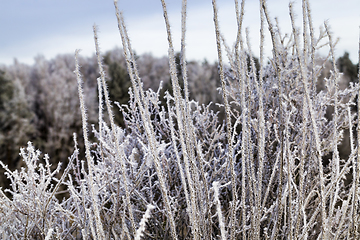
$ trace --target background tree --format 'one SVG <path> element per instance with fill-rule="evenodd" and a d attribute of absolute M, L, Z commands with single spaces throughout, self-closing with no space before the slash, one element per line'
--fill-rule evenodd
<path fill-rule="evenodd" d="M 30 123 L 33 116 L 31 113 L 26 101 L 24 92 L 20 82 L 15 79 L 11 79 L 3 70 L 0 70 L 0 160 L 9 166 L 10 169 L 15 169 L 17 166 L 20 158 L 19 155 L 20 146 L 25 146 L 27 141 L 32 137 L 34 130 Z M 4 169 L 0 168 L 0 186 L 9 184 L 4 177 Z"/>
<path fill-rule="evenodd" d="M 357 79 L 357 65 L 353 64 L 349 57 L 349 53 L 347 52 L 345 52 L 343 56 L 338 58 L 336 62 L 337 64 L 338 70 L 344 74 L 344 76 L 350 79 L 347 81 L 350 81 L 355 82 Z"/>
<path fill-rule="evenodd" d="M 122 65 L 120 61 L 112 61 L 109 54 L 104 59 L 104 63 L 107 65 L 108 81 L 107 80 L 109 95 L 110 99 L 119 103 L 120 105 L 128 103 L 130 97 L 128 92 L 131 85 L 129 74 L 127 72 L 126 68 Z M 124 127 L 124 122 L 122 113 L 117 109 L 113 110 L 115 121 L 118 125 Z"/>

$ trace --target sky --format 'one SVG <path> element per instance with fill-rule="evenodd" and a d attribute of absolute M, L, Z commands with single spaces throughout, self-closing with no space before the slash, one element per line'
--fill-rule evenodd
<path fill-rule="evenodd" d="M 49 60 L 58 54 L 73 53 L 77 49 L 81 49 L 82 56 L 90 56 L 94 54 L 93 25 L 98 25 L 100 46 L 103 52 L 121 46 L 121 42 L 117 27 L 117 23 L 114 7 L 112 0 L 17 0 L 7 1 L 3 0 L 0 4 L 0 64 L 12 64 L 15 58 L 20 62 L 30 64 L 34 63 L 34 57 L 42 55 Z M 137 54 L 149 53 L 159 57 L 167 55 L 168 45 L 160 0 L 118 0 L 119 8 L 123 11 L 133 48 Z M 338 58 L 346 51 L 350 53 L 350 57 L 354 64 L 358 62 L 360 11 L 360 0 L 310 0 L 315 35 L 319 35 L 319 28 L 326 20 L 331 28 L 333 39 L 340 38 L 335 53 Z M 212 62 L 217 60 L 216 44 L 211 0 L 188 0 L 188 8 L 186 44 L 188 61 L 194 60 L 201 61 L 206 60 Z M 220 28 L 229 46 L 232 46 L 236 37 L 236 19 L 233 0 L 218 0 Z M 243 26 L 249 29 L 252 48 L 255 56 L 259 56 L 259 0 L 247 0 L 245 4 L 245 13 Z M 289 0 L 268 0 L 269 11 L 272 18 L 278 18 L 282 34 L 291 33 L 291 25 L 288 8 Z M 181 17 L 181 0 L 166 0 L 174 42 L 175 51 L 180 51 Z M 302 26 L 302 14 L 301 1 L 297 0 L 294 4 L 297 19 L 296 23 L 298 27 Z M 271 41 L 268 33 L 265 45 L 266 56 L 271 56 Z M 324 49 L 319 53 L 326 54 L 328 50 Z"/>

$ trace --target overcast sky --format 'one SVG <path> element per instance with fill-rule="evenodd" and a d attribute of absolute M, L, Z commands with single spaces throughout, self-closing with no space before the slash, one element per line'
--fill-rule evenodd
<path fill-rule="evenodd" d="M 121 47 L 120 39 L 112 0 L 5 0 L 0 2 L 0 64 L 12 64 L 15 57 L 21 62 L 32 64 L 35 56 L 44 55 L 48 60 L 58 54 L 69 53 L 74 53 L 75 49 L 82 49 L 81 55 L 90 56 L 94 53 L 92 29 L 94 23 L 100 28 L 99 38 L 102 51 L 110 50 L 115 47 Z M 160 0 L 119 0 L 119 7 L 124 13 L 132 45 L 138 55 L 148 51 L 157 56 L 163 56 L 167 54 L 167 44 L 165 28 Z M 348 51 L 353 62 L 357 63 L 360 16 L 360 0 L 310 0 L 312 11 L 313 22 L 317 35 L 319 31 L 319 27 L 327 19 L 335 38 L 341 38 L 336 50 L 337 57 L 342 56 L 344 52 Z M 187 56 L 189 60 L 201 60 L 215 61 L 217 56 L 212 15 L 212 7 L 211 0 L 188 0 Z M 229 45 L 232 45 L 236 34 L 236 23 L 233 0 L 218 0 L 221 29 Z M 244 27 L 249 27 L 253 50 L 258 57 L 259 35 L 259 0 L 246 0 Z M 278 17 L 283 33 L 291 31 L 288 10 L 288 0 L 267 0 L 272 18 Z M 176 51 L 180 50 L 180 24 L 181 0 L 167 0 L 173 36 Z M 297 16 L 297 25 L 301 27 L 301 1 L 297 0 L 294 6 Z M 267 40 L 266 49 L 267 55 L 271 55 L 271 42 Z"/>

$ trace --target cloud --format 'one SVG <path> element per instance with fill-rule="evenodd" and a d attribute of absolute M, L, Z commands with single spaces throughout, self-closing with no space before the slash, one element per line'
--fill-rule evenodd
<path fill-rule="evenodd" d="M 75 1 L 66 0 L 50 1 L 41 0 L 33 2 L 21 1 L 1 1 L 0 8 L 7 10 L 0 17 L 0 22 L 5 23 L 0 26 L 0 30 L 3 34 L 0 40 L 0 63 L 11 64 L 15 56 L 20 62 L 31 63 L 34 56 L 41 54 L 48 58 L 53 57 L 57 54 L 71 52 L 78 48 L 83 49 L 82 55 L 90 55 L 94 52 L 92 32 L 92 26 L 95 22 L 100 28 L 100 41 L 103 51 L 109 50 L 116 46 L 120 47 L 121 43 L 117 28 L 117 24 L 112 1 L 81 0 Z M 151 52 L 156 56 L 166 55 L 168 47 L 165 28 L 160 1 L 135 0 L 133 1 L 119 1 L 120 7 L 124 12 L 125 17 L 133 47 L 137 53 Z M 329 0 L 318 0 L 311 2 L 313 21 L 317 36 L 319 27 L 327 18 L 334 34 L 334 38 L 341 37 L 336 53 L 338 58 L 345 50 L 350 52 L 350 56 L 353 62 L 357 62 L 358 37 L 358 26 L 360 22 L 360 15 L 357 11 L 360 7 L 360 3 L 356 0 L 341 1 Z M 189 60 L 204 60 L 214 61 L 217 59 L 211 1 L 197 0 L 188 2 L 187 35 L 187 56 Z M 236 21 L 233 1 L 229 0 L 218 1 L 220 26 L 229 46 L 232 46 L 236 36 Z M 259 1 L 250 0 L 246 2 L 243 28 L 249 27 L 252 48 L 255 55 L 259 57 Z M 290 20 L 288 12 L 288 1 L 280 0 L 274 0 L 269 3 L 270 14 L 273 18 L 277 16 L 283 34 L 291 32 Z M 181 1 L 168 1 L 168 7 L 175 49 L 180 51 L 181 17 L 180 9 Z M 302 27 L 301 3 L 295 3 L 294 8 L 297 14 L 297 26 Z M 271 56 L 271 41 L 268 34 L 265 46 L 266 55 Z"/>

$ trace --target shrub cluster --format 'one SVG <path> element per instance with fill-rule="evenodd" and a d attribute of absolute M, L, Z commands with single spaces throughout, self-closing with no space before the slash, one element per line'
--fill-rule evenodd
<path fill-rule="evenodd" d="M 12 171 L 2 164 L 11 183 L 11 189 L 0 190 L 0 236 L 5 239 L 220 239 L 359 239 L 359 179 L 360 167 L 357 161 L 360 157 L 358 119 L 353 107 L 359 91 L 359 84 L 353 84 L 343 89 L 338 88 L 342 77 L 335 64 L 334 45 L 328 26 L 315 37 L 308 0 L 303 1 L 304 34 L 300 38 L 300 32 L 294 24 L 293 9 L 289 4 L 293 30 L 290 38 L 284 37 L 270 19 L 266 1 L 260 0 L 261 32 L 260 57 L 257 68 L 252 53 L 248 32 L 242 37 L 242 18 L 244 11 L 244 0 L 240 5 L 235 1 L 238 29 L 237 41 L 231 50 L 221 36 L 218 22 L 216 0 L 213 0 L 214 22 L 217 42 L 222 101 L 216 103 L 225 111 L 225 121 L 219 121 L 218 113 L 213 111 L 211 105 L 203 105 L 189 99 L 187 66 L 185 58 L 186 0 L 183 1 L 182 20 L 182 49 L 179 61 L 182 69 L 177 68 L 165 2 L 162 0 L 169 45 L 169 59 L 172 93 L 164 92 L 164 99 L 160 97 L 162 90 L 144 90 L 124 21 L 115 1 L 116 14 L 128 71 L 132 86 L 129 91 L 130 102 L 118 106 L 124 117 L 124 127 L 116 126 L 114 119 L 114 109 L 110 101 L 96 28 L 94 34 L 100 76 L 98 80 L 99 111 L 97 127 L 91 127 L 97 141 L 89 142 L 85 98 L 77 51 L 75 57 L 75 73 L 77 78 L 85 149 L 85 161 L 80 158 L 76 135 L 74 135 L 75 149 L 61 177 L 57 177 L 61 164 L 54 168 L 46 155 L 41 160 L 41 153 L 30 143 L 20 153 L 26 167 Z M 320 64 L 315 60 L 316 50 L 326 38 L 334 69 L 324 81 L 322 92 L 315 89 L 326 59 Z M 270 31 L 274 56 L 265 65 L 263 54 L 265 24 Z M 340 157 L 338 147 L 344 139 L 343 132 L 349 130 L 350 155 L 344 159 Z M 227 51 L 229 65 L 225 66 L 222 57 L 222 45 Z M 56 197 L 64 188 L 67 196 L 61 200 Z M 325 117 L 330 108 L 333 112 L 330 119 Z M 179 84 L 179 71 L 181 71 L 183 86 Z"/>

